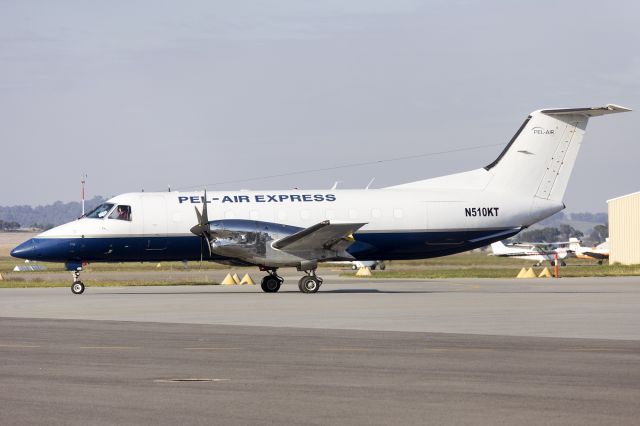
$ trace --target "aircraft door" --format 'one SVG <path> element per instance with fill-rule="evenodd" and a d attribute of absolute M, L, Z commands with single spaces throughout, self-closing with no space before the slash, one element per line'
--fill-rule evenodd
<path fill-rule="evenodd" d="M 166 250 L 167 246 L 167 218 L 166 203 L 164 197 L 155 195 L 142 195 L 143 219 L 143 224 L 144 246 L 145 250 L 150 251 L 155 251 Z"/>

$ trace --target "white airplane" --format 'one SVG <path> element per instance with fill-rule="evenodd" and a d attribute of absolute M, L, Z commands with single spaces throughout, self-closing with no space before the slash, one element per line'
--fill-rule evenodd
<path fill-rule="evenodd" d="M 361 260 L 355 260 L 357 261 L 345 262 L 347 261 L 337 262 L 332 262 L 333 264 L 340 265 L 350 265 L 351 269 L 356 270 L 369 267 L 372 270 L 378 269 L 382 270 L 386 270 L 386 265 L 383 261 Z"/>
<path fill-rule="evenodd" d="M 602 243 L 592 247 L 585 247 L 581 246 L 581 241 L 576 238 L 570 238 L 570 243 L 569 248 L 574 252 L 576 257 L 582 259 L 588 259 L 597 260 L 598 264 L 602 264 L 604 259 L 609 259 L 609 249 L 608 238 Z"/>
<path fill-rule="evenodd" d="M 16 247 L 11 254 L 16 257 L 36 260 L 65 262 L 68 269 L 74 271 L 73 293 L 84 292 L 84 285 L 79 279 L 82 262 L 120 262 L 206 260 L 256 266 L 269 273 L 261 280 L 264 292 L 278 292 L 283 280 L 277 273 L 278 268 L 288 266 L 306 272 L 298 283 L 301 292 L 316 293 L 324 281 L 314 273 L 319 262 L 377 259 L 396 260 L 438 257 L 474 249 L 512 236 L 531 225 L 565 208 L 563 198 L 589 118 L 629 110 L 613 104 L 601 107 L 539 110 L 531 113 L 496 160 L 485 167 L 470 171 L 378 189 L 356 190 L 328 190 L 129 193 L 114 197 L 81 219 L 53 228 Z"/>
<path fill-rule="evenodd" d="M 548 261 L 551 265 L 555 265 L 555 256 L 557 255 L 559 261 L 562 266 L 566 266 L 564 260 L 573 255 L 572 251 L 564 247 L 553 247 L 557 245 L 564 245 L 564 243 L 517 243 L 505 245 L 502 241 L 491 243 L 492 255 L 499 257 L 507 257 L 535 261 L 535 266 L 540 266 L 543 262 Z"/>

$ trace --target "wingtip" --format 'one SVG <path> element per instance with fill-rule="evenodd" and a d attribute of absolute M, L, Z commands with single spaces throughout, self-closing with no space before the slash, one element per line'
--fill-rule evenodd
<path fill-rule="evenodd" d="M 606 108 L 612 111 L 621 112 L 629 112 L 633 110 L 619 105 L 613 104 L 608 104 L 607 103 Z"/>

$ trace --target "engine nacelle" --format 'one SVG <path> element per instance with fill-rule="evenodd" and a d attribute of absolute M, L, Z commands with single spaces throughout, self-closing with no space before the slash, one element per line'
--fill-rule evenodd
<path fill-rule="evenodd" d="M 212 252 L 222 256 L 236 258 L 254 264 L 273 266 L 297 265 L 300 261 L 298 257 L 272 248 L 271 243 L 301 230 L 301 228 L 281 224 L 250 220 L 228 219 L 209 222 Z"/>

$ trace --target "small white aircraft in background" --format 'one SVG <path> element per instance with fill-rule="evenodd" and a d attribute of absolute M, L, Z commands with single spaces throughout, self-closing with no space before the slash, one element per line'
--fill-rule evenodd
<path fill-rule="evenodd" d="M 235 265 L 253 265 L 266 273 L 261 283 L 264 293 L 278 292 L 284 280 L 277 272 L 280 267 L 295 267 L 304 274 L 297 283 L 302 293 L 316 293 L 324 281 L 315 272 L 320 262 L 359 261 L 370 259 L 403 260 L 439 257 L 479 248 L 515 235 L 522 230 L 564 209 L 564 195 L 590 117 L 630 111 L 614 104 L 600 107 L 545 109 L 532 112 L 496 159 L 488 165 L 469 171 L 377 189 L 353 190 L 279 190 L 196 192 L 130 193 L 113 197 L 82 218 L 49 230 L 15 248 L 10 254 L 17 258 L 64 263 L 74 274 L 72 293 L 81 294 L 85 288 L 79 277 L 84 262 L 141 262 L 206 260 Z"/>
<path fill-rule="evenodd" d="M 586 259 L 597 260 L 598 264 L 602 264 L 604 260 L 609 258 L 609 249 L 608 238 L 602 243 L 598 245 L 591 247 L 585 247 L 581 246 L 581 241 L 576 238 L 570 238 L 569 243 L 569 249 L 574 252 L 576 257 L 580 259 Z"/>
<path fill-rule="evenodd" d="M 352 270 L 356 270 L 364 268 L 368 268 L 372 270 L 378 269 L 381 270 L 385 270 L 386 268 L 384 261 L 377 261 L 364 260 L 360 261 L 344 262 L 350 264 Z M 342 262 L 336 262 L 339 263 L 344 263 Z"/>
<path fill-rule="evenodd" d="M 568 243 L 517 243 L 505 245 L 502 241 L 491 243 L 492 253 L 491 255 L 499 257 L 507 257 L 535 261 L 535 266 L 540 266 L 543 262 L 547 261 L 554 266 L 556 255 L 562 266 L 566 266 L 564 259 L 573 256 L 573 252 L 565 247 L 558 247 Z"/>
<path fill-rule="evenodd" d="M 342 266 L 347 266 L 354 270 L 358 270 L 364 268 L 368 268 L 372 270 L 378 269 L 381 270 L 386 270 L 386 265 L 384 261 L 362 260 L 357 260 L 355 261 L 346 261 L 330 262 L 331 265 Z"/>

